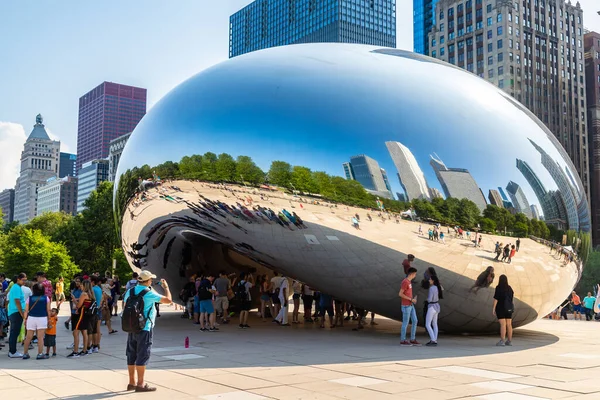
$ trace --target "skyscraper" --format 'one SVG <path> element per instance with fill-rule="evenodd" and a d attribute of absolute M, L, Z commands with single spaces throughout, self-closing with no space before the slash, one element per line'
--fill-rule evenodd
<path fill-rule="evenodd" d="M 537 220 L 540 220 L 541 218 L 537 205 L 534 204 L 530 205 L 530 206 L 532 217 L 533 218 Z"/>
<path fill-rule="evenodd" d="M 131 134 L 129 133 L 112 140 L 109 144 L 109 157 L 108 155 L 109 163 L 109 181 L 114 182 L 116 177 L 118 165 L 125 146 Z"/>
<path fill-rule="evenodd" d="M 37 215 L 37 196 L 38 188 L 46 184 L 46 181 L 50 178 L 58 176 L 59 163 L 60 141 L 55 141 L 50 139 L 45 129 L 42 116 L 38 114 L 36 117 L 36 123 L 24 145 L 24 149 L 21 155 L 21 160 L 20 173 L 15 188 L 15 197 L 14 220 L 22 224 L 26 223 Z"/>
<path fill-rule="evenodd" d="M 408 200 L 419 199 L 424 199 L 429 200 L 431 196 L 429 187 L 427 183 L 423 172 L 419 166 L 415 157 L 411 151 L 405 146 L 399 142 L 387 141 L 386 146 L 395 165 L 398 172 L 399 180 Z"/>
<path fill-rule="evenodd" d="M 66 176 L 62 178 L 49 178 L 46 184 L 38 189 L 38 203 L 37 216 L 47 212 L 64 212 L 75 216 L 77 208 L 77 178 L 72 176 Z"/>
<path fill-rule="evenodd" d="M 388 0 L 257 0 L 231 15 L 229 26 L 229 57 L 234 57 L 257 50 L 289 44 L 331 42 L 367 44 L 396 48 L 396 0 Z"/>
<path fill-rule="evenodd" d="M 95 160 L 85 163 L 82 168 L 78 172 L 77 203 L 77 213 L 82 212 L 85 208 L 84 203 L 90 195 L 92 191 L 96 190 L 96 189 L 101 182 L 109 180 L 109 161 L 104 159 L 99 160 Z"/>
<path fill-rule="evenodd" d="M 589 32 L 584 35 L 585 63 L 586 87 L 587 114 L 588 118 L 587 124 L 588 128 L 589 157 L 590 173 L 590 202 L 592 221 L 592 237 L 594 246 L 600 245 L 600 152 L 595 149 L 600 149 L 600 33 L 594 32 Z"/>
<path fill-rule="evenodd" d="M 345 176 L 347 180 L 354 180 L 354 173 L 352 169 L 352 166 L 350 162 L 346 162 L 342 164 L 343 166 Z"/>
<path fill-rule="evenodd" d="M 377 161 L 365 155 L 359 155 L 351 157 L 350 162 L 353 172 L 354 180 L 358 181 L 368 192 L 374 195 L 383 197 L 393 199 L 393 193 L 388 189 L 389 181 L 387 186 L 386 183 L 387 176 L 385 179 L 381 169 Z"/>
<path fill-rule="evenodd" d="M 510 180 L 506 188 L 506 189 L 511 199 L 515 209 L 517 212 L 525 214 L 528 218 L 532 218 L 531 208 L 526 196 L 520 186 L 516 183 Z"/>
<path fill-rule="evenodd" d="M 430 163 L 443 190 L 446 198 L 453 197 L 459 199 L 465 198 L 474 202 L 482 212 L 486 208 L 487 204 L 483 195 L 478 185 L 468 170 L 457 168 L 449 168 L 439 159 L 432 157 Z"/>
<path fill-rule="evenodd" d="M 0 194 L 0 210 L 2 213 L 2 220 L 4 224 L 13 222 L 14 213 L 15 189 L 4 189 Z"/>
<path fill-rule="evenodd" d="M 384 182 L 385 186 L 387 190 L 390 194 L 391 195 L 391 199 L 393 199 L 393 194 L 391 186 L 386 172 L 385 169 L 381 168 L 380 169 Z"/>
<path fill-rule="evenodd" d="M 498 191 L 500 194 L 503 202 L 504 208 L 509 209 L 513 208 L 514 210 L 514 207 L 505 193 L 502 187 L 498 187 Z"/>
<path fill-rule="evenodd" d="M 77 170 L 76 164 L 77 156 L 74 154 L 60 152 L 59 165 L 59 179 L 64 177 L 69 176 L 75 177 Z"/>
<path fill-rule="evenodd" d="M 146 112 L 146 101 L 147 93 L 146 89 L 108 82 L 104 82 L 84 95 L 79 100 L 79 113 L 77 147 L 77 171 L 83 164 L 93 160 L 107 158 L 109 151 L 109 145 L 110 141 L 120 136 L 133 131 Z"/>
<path fill-rule="evenodd" d="M 502 89 L 528 108 L 555 136 L 565 149 L 573 162 L 582 181 L 585 191 L 589 193 L 588 141 L 586 137 L 586 109 L 583 46 L 583 11 L 578 2 L 560 0 L 546 1 L 540 0 L 523 2 L 506 0 L 485 1 L 477 0 L 445 0 L 436 2 L 436 14 L 438 18 L 429 36 L 430 55 L 458 66 L 478 75 Z"/>
<path fill-rule="evenodd" d="M 436 4 L 439 0 L 413 0 L 413 32 L 414 52 L 427 55 L 429 54 L 429 35 L 436 24 Z M 443 21 L 443 14 L 440 15 Z"/>
<path fill-rule="evenodd" d="M 488 197 L 490 204 L 497 206 L 501 208 L 504 208 L 504 206 L 502 198 L 500 194 L 497 190 L 491 189 L 490 191 L 489 189 Z"/>

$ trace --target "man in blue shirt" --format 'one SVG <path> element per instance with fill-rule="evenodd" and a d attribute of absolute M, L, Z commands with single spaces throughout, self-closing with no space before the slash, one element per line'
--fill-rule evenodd
<path fill-rule="evenodd" d="M 6 278 L 5 274 L 1 273 L 0 274 L 0 281 L 2 286 L 1 289 L 2 291 L 6 291 L 7 287 L 8 287 L 9 283 L 6 279 Z"/>
<path fill-rule="evenodd" d="M 17 341 L 23 322 L 23 316 L 25 309 L 25 300 L 22 288 L 22 285 L 27 281 L 27 277 L 25 273 L 20 273 L 15 283 L 12 287 L 8 294 L 8 309 L 7 311 L 10 324 L 9 343 L 9 351 L 8 358 L 23 358 L 23 354 L 17 351 Z"/>
<path fill-rule="evenodd" d="M 155 324 L 156 314 L 155 304 L 159 303 L 166 304 L 172 304 L 172 297 L 167 283 L 163 278 L 158 284 L 163 288 L 165 295 L 161 296 L 151 287 L 152 281 L 157 276 L 148 271 L 142 271 L 138 277 L 138 284 L 126 292 L 123 299 L 125 305 L 131 294 L 138 295 L 143 291 L 149 289 L 143 298 L 144 305 L 143 314 L 147 317 L 145 326 L 142 331 L 135 333 L 128 333 L 126 353 L 129 377 L 129 383 L 126 390 L 134 390 L 137 392 L 147 392 L 156 391 L 156 387 L 151 387 L 144 382 L 145 369 L 151 355 L 151 351 L 153 328 Z M 137 374 L 137 383 L 135 378 Z"/>
<path fill-rule="evenodd" d="M 91 346 L 88 350 L 88 354 L 95 353 L 99 353 L 101 335 L 100 331 L 101 319 L 101 305 L 103 297 L 103 293 L 100 284 L 100 278 L 94 274 L 91 278 L 92 289 L 94 293 L 95 300 L 97 309 L 97 313 L 90 319 L 90 326 L 88 330 L 88 334 L 91 338 L 90 340 Z"/>

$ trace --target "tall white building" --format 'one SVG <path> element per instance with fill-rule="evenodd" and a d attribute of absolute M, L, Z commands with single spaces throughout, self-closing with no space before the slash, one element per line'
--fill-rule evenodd
<path fill-rule="evenodd" d="M 423 172 L 419 166 L 415 157 L 411 151 L 400 142 L 387 141 L 386 144 L 391 157 L 398 171 L 400 182 L 409 201 L 415 199 L 423 199 L 430 200 L 431 193 Z"/>
<path fill-rule="evenodd" d="M 115 181 L 118 165 L 125 146 L 131 134 L 131 132 L 116 138 L 109 142 L 109 153 L 108 157 L 109 163 L 109 181 L 113 182 Z"/>
<path fill-rule="evenodd" d="M 37 194 L 39 187 L 45 185 L 48 179 L 54 177 L 58 176 L 60 147 L 60 141 L 55 141 L 50 139 L 45 129 L 42 116 L 38 114 L 36 117 L 36 123 L 33 129 L 25 143 L 21 158 L 20 175 L 17 180 L 15 190 L 15 197 L 14 220 L 18 221 L 22 224 L 26 223 L 37 215 Z"/>
<path fill-rule="evenodd" d="M 61 178 L 54 177 L 49 179 L 46 184 L 38 189 L 37 212 L 37 216 L 47 212 L 64 212 L 68 214 L 75 215 L 77 210 L 77 178 L 72 176 L 68 176 Z"/>

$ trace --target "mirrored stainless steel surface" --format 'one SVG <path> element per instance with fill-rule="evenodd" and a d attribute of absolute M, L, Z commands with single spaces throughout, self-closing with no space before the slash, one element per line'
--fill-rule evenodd
<path fill-rule="evenodd" d="M 223 270 L 228 272 L 255 271 L 261 275 L 276 271 L 378 314 L 401 320 L 399 289 L 405 275 L 401 262 L 414 253 L 418 276 L 413 286 L 419 299 L 419 312 L 428 293 L 419 284 L 427 268 L 434 267 L 444 287 L 440 318 L 441 331 L 484 332 L 497 329 L 492 309 L 494 291 L 499 275 L 506 274 L 515 294 L 514 327 L 547 315 L 565 299 L 578 280 L 589 241 L 590 219 L 586 197 L 574 166 L 552 134 L 530 112 L 503 91 L 472 74 L 430 58 L 405 51 L 358 45 L 311 44 L 280 47 L 247 54 L 221 63 L 179 85 L 150 110 L 133 133 L 121 157 L 115 194 L 116 214 L 126 255 L 134 268 L 146 268 L 171 281 L 176 294 L 192 275 Z M 495 243 L 516 244 L 516 235 L 486 233 L 476 217 L 491 203 L 516 218 L 539 219 L 557 229 L 574 231 L 579 239 L 562 253 L 552 252 L 547 242 L 530 235 L 520 238 L 520 247 L 510 263 L 496 261 Z M 470 290 L 487 266 L 494 266 L 495 277 L 490 286 Z M 431 212 L 431 202 L 445 202 L 449 219 Z M 428 230 L 441 221 L 437 240 L 428 240 Z M 412 211 L 406 203 L 387 199 L 407 201 L 421 199 Z M 473 245 L 482 236 L 481 247 Z"/>

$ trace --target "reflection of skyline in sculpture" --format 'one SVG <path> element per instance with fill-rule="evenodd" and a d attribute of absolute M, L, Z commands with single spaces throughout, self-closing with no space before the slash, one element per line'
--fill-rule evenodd
<path fill-rule="evenodd" d="M 431 156 L 430 164 L 435 172 L 444 192 L 446 198 L 453 197 L 459 199 L 465 198 L 474 202 L 481 211 L 485 209 L 487 204 L 481 190 L 472 176 L 467 169 L 453 168 L 449 168 L 439 159 Z"/>
<path fill-rule="evenodd" d="M 374 195 L 390 199 L 394 198 L 389 186 L 389 180 L 386 185 L 387 176 L 384 176 L 385 171 L 380 167 L 378 162 L 369 156 L 362 154 L 363 155 L 352 156 L 350 159 L 350 163 L 343 163 L 344 170 L 346 178 L 351 177 L 362 185 L 366 191 Z"/>
<path fill-rule="evenodd" d="M 579 232 L 580 228 L 578 210 L 578 205 L 576 199 L 576 195 L 572 186 L 563 170 L 558 163 L 554 160 L 539 146 L 533 141 L 529 139 L 530 142 L 541 155 L 541 160 L 542 164 L 546 169 L 554 181 L 557 187 L 566 209 L 568 228 Z M 587 210 L 587 205 L 585 205 L 585 209 Z"/>
<path fill-rule="evenodd" d="M 494 205 L 501 208 L 504 208 L 504 206 L 502 198 L 500 194 L 497 190 L 493 189 L 489 189 L 488 197 L 490 204 Z"/>
<path fill-rule="evenodd" d="M 392 194 L 392 196 L 391 198 L 393 199 L 392 189 L 386 172 L 385 169 L 381 168 L 380 169 L 381 173 L 383 178 L 386 189 Z"/>
<path fill-rule="evenodd" d="M 506 187 L 506 189 L 512 201 L 514 207 L 517 213 L 521 213 L 525 214 L 528 218 L 532 218 L 531 210 L 529 202 L 523 191 L 519 185 L 513 181 L 509 181 Z"/>
<path fill-rule="evenodd" d="M 540 220 L 542 219 L 540 215 L 539 210 L 536 204 L 531 204 L 530 207 L 533 219 Z"/>
<path fill-rule="evenodd" d="M 509 209 L 514 208 L 514 207 L 510 200 L 509 200 L 502 187 L 498 187 L 498 191 L 500 194 L 503 201 L 504 208 Z"/>
<path fill-rule="evenodd" d="M 419 166 L 415 157 L 411 151 L 400 142 L 387 141 L 386 146 L 397 169 L 398 173 L 398 178 L 408 200 L 421 199 L 430 200 L 431 196 L 430 191 L 423 172 Z"/>

